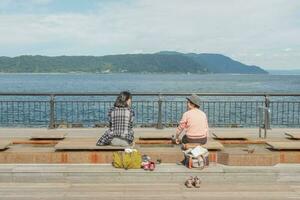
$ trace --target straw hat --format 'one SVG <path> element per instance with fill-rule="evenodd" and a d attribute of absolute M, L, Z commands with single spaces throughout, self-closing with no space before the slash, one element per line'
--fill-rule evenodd
<path fill-rule="evenodd" d="M 187 101 L 188 100 L 192 103 L 200 107 L 200 101 L 201 103 L 199 96 L 195 94 L 190 95 L 192 96 L 187 97 Z"/>

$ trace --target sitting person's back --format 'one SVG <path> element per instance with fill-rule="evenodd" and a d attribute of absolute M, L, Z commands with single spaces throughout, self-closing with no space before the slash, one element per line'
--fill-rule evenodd
<path fill-rule="evenodd" d="M 184 129 L 186 130 L 186 134 L 188 138 L 194 139 L 198 139 L 207 137 L 208 135 L 208 127 L 206 115 L 204 112 L 199 109 L 191 109 L 183 114 L 183 117 L 181 121 L 179 126 Z"/>
<path fill-rule="evenodd" d="M 133 110 L 128 107 L 115 107 L 111 109 L 109 113 L 110 118 L 109 122 L 110 121 L 109 129 L 108 131 L 112 132 L 112 134 L 116 137 L 121 138 L 126 140 L 130 143 L 132 143 L 134 138 L 133 124 L 133 120 L 134 114 Z"/>
<path fill-rule="evenodd" d="M 133 110 L 130 108 L 131 102 L 131 96 L 129 92 L 121 92 L 120 96 L 117 99 L 115 104 L 113 108 L 112 107 L 108 113 L 109 127 L 109 128 L 99 140 L 98 139 L 97 145 L 119 145 L 124 146 L 128 145 L 132 143 L 134 139 L 133 122 L 134 114 Z"/>
<path fill-rule="evenodd" d="M 188 100 L 187 104 L 188 110 L 183 115 L 176 132 L 176 135 L 177 141 L 182 132 L 184 132 L 181 141 L 183 143 L 197 143 L 204 144 L 207 142 L 208 132 L 208 125 L 207 118 L 205 113 L 199 109 L 200 107 L 200 100 L 198 96 L 196 95 L 192 95 L 192 96 L 187 98 Z"/>

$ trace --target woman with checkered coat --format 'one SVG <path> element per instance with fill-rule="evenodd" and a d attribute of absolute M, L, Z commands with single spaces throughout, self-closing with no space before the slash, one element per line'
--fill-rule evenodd
<path fill-rule="evenodd" d="M 125 91 L 124 91 L 119 94 L 114 104 L 114 107 L 109 110 L 108 115 L 109 125 L 109 129 L 103 134 L 99 140 L 98 139 L 97 145 L 106 145 L 127 146 L 133 143 L 134 137 L 133 125 L 134 113 L 131 107 L 132 96 L 129 92 Z"/>

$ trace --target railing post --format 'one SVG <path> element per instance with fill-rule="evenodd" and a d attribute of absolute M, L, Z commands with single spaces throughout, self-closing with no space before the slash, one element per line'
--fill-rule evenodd
<path fill-rule="evenodd" d="M 262 120 L 264 111 L 262 110 L 264 110 L 263 107 L 258 107 L 258 111 L 259 121 L 258 127 L 259 125 L 259 138 L 261 138 L 261 129 L 263 128 L 262 125 Z"/>
<path fill-rule="evenodd" d="M 265 107 L 269 108 L 270 103 L 269 96 L 270 95 L 265 95 Z"/>
<path fill-rule="evenodd" d="M 162 120 L 162 102 L 163 100 L 161 95 L 159 95 L 158 100 L 158 118 L 157 125 L 157 129 L 163 129 Z"/>
<path fill-rule="evenodd" d="M 54 129 L 55 127 L 55 97 L 56 96 L 52 95 L 50 97 L 50 114 L 49 119 L 50 117 L 49 127 L 50 129 Z"/>
<path fill-rule="evenodd" d="M 269 95 L 265 95 L 265 99 L 264 104 L 265 104 L 264 115 L 264 138 L 268 137 L 267 136 L 267 129 L 270 129 L 270 123 L 269 108 L 270 104 Z"/>

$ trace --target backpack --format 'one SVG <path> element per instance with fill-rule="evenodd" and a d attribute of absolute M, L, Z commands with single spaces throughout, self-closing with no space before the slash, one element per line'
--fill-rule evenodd
<path fill-rule="evenodd" d="M 200 146 L 198 146 L 193 149 L 191 148 L 183 152 L 184 154 L 184 165 L 189 168 L 198 168 L 202 169 L 206 166 L 209 166 L 209 154 L 208 150 Z"/>
<path fill-rule="evenodd" d="M 112 163 L 114 167 L 118 168 L 131 169 L 137 169 L 141 168 L 141 165 L 142 161 L 140 152 L 136 150 L 133 150 L 129 152 L 114 152 L 113 155 L 113 163 Z"/>

